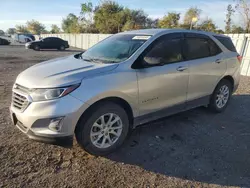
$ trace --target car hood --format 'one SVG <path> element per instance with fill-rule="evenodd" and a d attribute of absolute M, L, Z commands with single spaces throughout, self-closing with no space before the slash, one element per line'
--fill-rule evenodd
<path fill-rule="evenodd" d="M 111 64 L 93 63 L 85 61 L 81 59 L 76 59 L 73 55 L 65 57 L 58 58 L 43 62 L 35 65 L 27 69 L 18 75 L 16 83 L 28 88 L 45 88 L 62 87 L 81 82 L 81 80 L 87 77 L 106 72 L 110 71 L 116 68 L 119 64 Z"/>
<path fill-rule="evenodd" d="M 31 42 L 27 42 L 26 45 L 37 44 L 41 42 L 39 41 L 29 41 Z"/>

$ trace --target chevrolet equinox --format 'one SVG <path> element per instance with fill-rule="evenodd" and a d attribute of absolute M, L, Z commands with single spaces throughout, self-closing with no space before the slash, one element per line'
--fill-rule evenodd
<path fill-rule="evenodd" d="M 36 64 L 19 74 L 13 87 L 13 94 L 10 110 L 13 123 L 30 138 L 39 141 L 61 145 L 72 145 L 74 134 L 78 143 L 88 152 L 95 155 L 106 155 L 121 146 L 130 131 L 138 125 L 196 107 L 205 106 L 217 113 L 224 111 L 228 104 L 232 94 L 238 87 L 240 76 L 240 67 L 241 59 L 229 37 L 212 33 L 198 31 L 158 29 L 148 29 L 125 32 L 113 35 L 95 45 L 83 53 L 55 59 Z"/>

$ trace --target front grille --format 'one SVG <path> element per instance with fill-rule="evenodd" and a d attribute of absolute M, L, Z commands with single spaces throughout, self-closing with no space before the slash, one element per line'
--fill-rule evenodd
<path fill-rule="evenodd" d="M 13 107 L 14 107 L 19 110 L 22 111 L 24 111 L 27 107 L 29 104 L 29 103 L 28 99 L 24 96 L 15 92 L 16 91 L 13 91 L 12 102 Z"/>

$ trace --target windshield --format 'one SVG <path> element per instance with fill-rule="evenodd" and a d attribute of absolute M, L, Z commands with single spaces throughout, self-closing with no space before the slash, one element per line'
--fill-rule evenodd
<path fill-rule="evenodd" d="M 88 50 L 81 55 L 82 59 L 91 61 L 98 61 L 110 63 L 118 63 L 123 61 L 129 58 L 142 44 L 146 42 L 146 40 L 150 38 L 150 36 L 129 34 L 117 34 L 119 35 L 114 35 L 99 43 Z"/>

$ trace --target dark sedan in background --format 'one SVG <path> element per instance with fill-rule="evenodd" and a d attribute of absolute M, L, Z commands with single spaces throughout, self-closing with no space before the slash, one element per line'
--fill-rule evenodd
<path fill-rule="evenodd" d="M 10 43 L 11 42 L 6 39 L 0 37 L 0 45 L 9 45 Z"/>
<path fill-rule="evenodd" d="M 60 38 L 54 37 L 49 37 L 42 39 L 38 41 L 34 41 L 26 43 L 25 46 L 28 49 L 38 50 L 43 49 L 53 49 L 64 50 L 69 47 L 68 41 L 65 41 Z"/>

